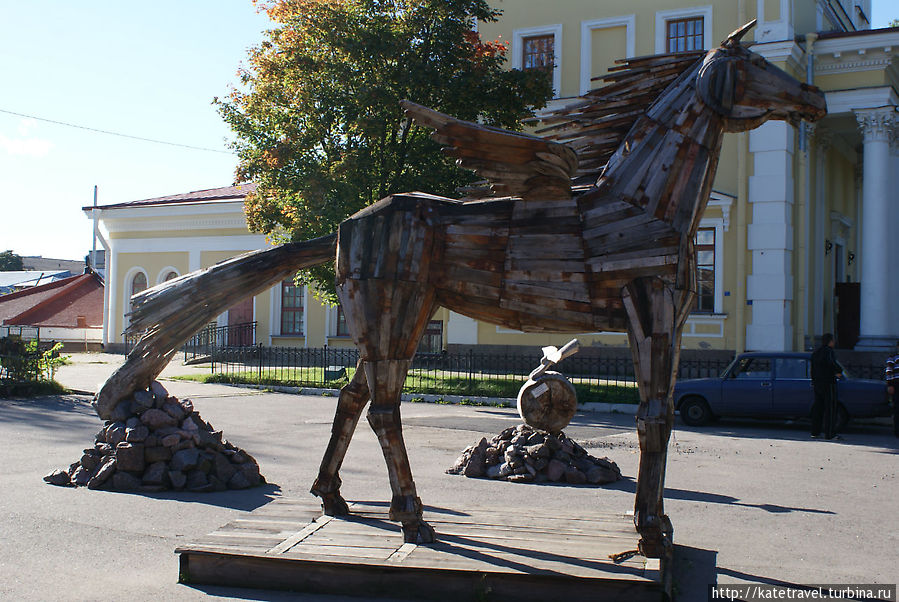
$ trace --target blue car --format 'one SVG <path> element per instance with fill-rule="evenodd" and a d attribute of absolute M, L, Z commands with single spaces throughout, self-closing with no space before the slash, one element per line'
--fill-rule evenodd
<path fill-rule="evenodd" d="M 685 424 L 692 426 L 704 425 L 719 417 L 726 416 L 761 418 L 793 419 L 809 417 L 814 399 L 810 375 L 810 353 L 775 353 L 753 352 L 738 355 L 719 377 L 681 381 L 677 382 L 674 393 L 675 406 Z M 843 428 L 850 419 L 892 415 L 885 381 L 854 379 L 844 373 L 837 383 L 837 430 Z"/>

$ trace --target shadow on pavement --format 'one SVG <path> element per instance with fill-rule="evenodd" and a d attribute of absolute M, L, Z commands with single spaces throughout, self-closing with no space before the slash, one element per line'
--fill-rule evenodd
<path fill-rule="evenodd" d="M 759 439 L 775 439 L 789 441 L 813 441 L 810 437 L 810 426 L 808 420 L 783 422 L 777 421 L 765 421 L 750 419 L 727 418 L 710 425 L 701 427 L 692 427 L 684 425 L 679 419 L 676 424 L 676 431 L 715 435 L 738 438 Z M 885 423 L 855 423 L 851 422 L 845 430 L 839 433 L 842 438 L 830 440 L 820 439 L 814 441 L 822 444 L 879 447 L 899 449 L 899 438 L 894 436 L 892 426 Z"/>
<path fill-rule="evenodd" d="M 810 508 L 795 507 L 772 504 L 755 504 L 742 502 L 737 498 L 727 495 L 665 487 L 664 495 L 666 499 L 733 505 L 760 509 L 772 513 L 802 512 L 820 514 L 836 514 L 832 511 Z M 636 482 L 629 478 L 623 478 L 619 481 L 608 485 L 605 487 L 636 494 Z"/>

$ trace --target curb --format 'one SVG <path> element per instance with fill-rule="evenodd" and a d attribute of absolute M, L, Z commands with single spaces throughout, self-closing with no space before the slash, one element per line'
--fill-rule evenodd
<path fill-rule="evenodd" d="M 405 402 L 423 402 L 430 403 L 512 408 L 517 407 L 517 399 L 506 398 L 428 394 L 404 393 L 400 398 Z M 229 386 L 311 396 L 338 397 L 340 389 L 296 387 L 270 385 L 226 384 Z M 636 414 L 638 404 L 622 404 L 589 402 L 578 405 L 578 413 Z"/>

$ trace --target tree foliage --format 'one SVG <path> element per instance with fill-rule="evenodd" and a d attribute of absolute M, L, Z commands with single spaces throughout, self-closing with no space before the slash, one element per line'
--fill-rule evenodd
<path fill-rule="evenodd" d="M 472 182 L 473 175 L 452 165 L 441 153 L 439 145 L 429 139 L 429 131 L 413 126 L 400 109 L 399 100 L 408 99 L 461 118 L 515 129 L 553 94 L 547 72 L 504 69 L 506 46 L 502 41 L 483 41 L 472 28 L 475 19 L 494 22 L 500 15 L 483 0 L 271 0 L 258 3 L 276 24 L 259 46 L 250 49 L 247 64 L 238 72 L 240 84 L 226 99 L 215 99 L 222 116 L 238 136 L 234 145 L 240 159 L 236 177 L 238 182 L 256 181 L 257 189 L 246 198 L 249 227 L 276 240 L 302 240 L 333 232 L 344 218 L 391 193 L 416 190 L 451 196 L 457 187 Z M 304 282 L 333 282 L 333 270 L 327 267 L 302 276 Z"/>
<path fill-rule="evenodd" d="M 23 271 L 23 261 L 22 257 L 16 254 L 11 250 L 0 252 L 0 271 Z"/>

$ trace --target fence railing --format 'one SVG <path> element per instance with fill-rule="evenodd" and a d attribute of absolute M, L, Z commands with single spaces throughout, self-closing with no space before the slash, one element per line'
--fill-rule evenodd
<path fill-rule="evenodd" d="M 40 327 L 32 326 L 4 325 L 0 327 L 0 338 L 6 338 L 11 336 L 18 337 L 24 340 L 40 340 Z"/>
<path fill-rule="evenodd" d="M 207 358 L 211 356 L 214 350 L 226 348 L 251 346 L 255 345 L 257 322 L 248 322 L 222 326 L 212 323 L 193 336 L 181 349 L 184 355 L 185 363 Z M 141 334 L 125 334 L 125 354 L 129 353 L 140 338 Z"/>
<path fill-rule="evenodd" d="M 337 388 L 347 383 L 354 373 L 359 355 L 357 349 L 273 347 L 258 345 L 251 347 L 222 347 L 214 349 L 210 355 L 212 373 L 220 375 L 227 382 L 309 387 Z M 420 354 L 413 361 L 404 386 L 405 392 L 497 397 L 515 397 L 528 375 L 539 363 L 540 358 L 509 354 L 482 354 L 471 351 L 465 353 Z M 627 403 L 639 401 L 632 359 L 579 356 L 565 359 L 557 368 L 574 384 L 581 402 L 599 401 Z M 730 361 L 711 359 L 698 361 L 682 360 L 679 372 L 680 378 L 699 378 L 719 375 Z"/>

